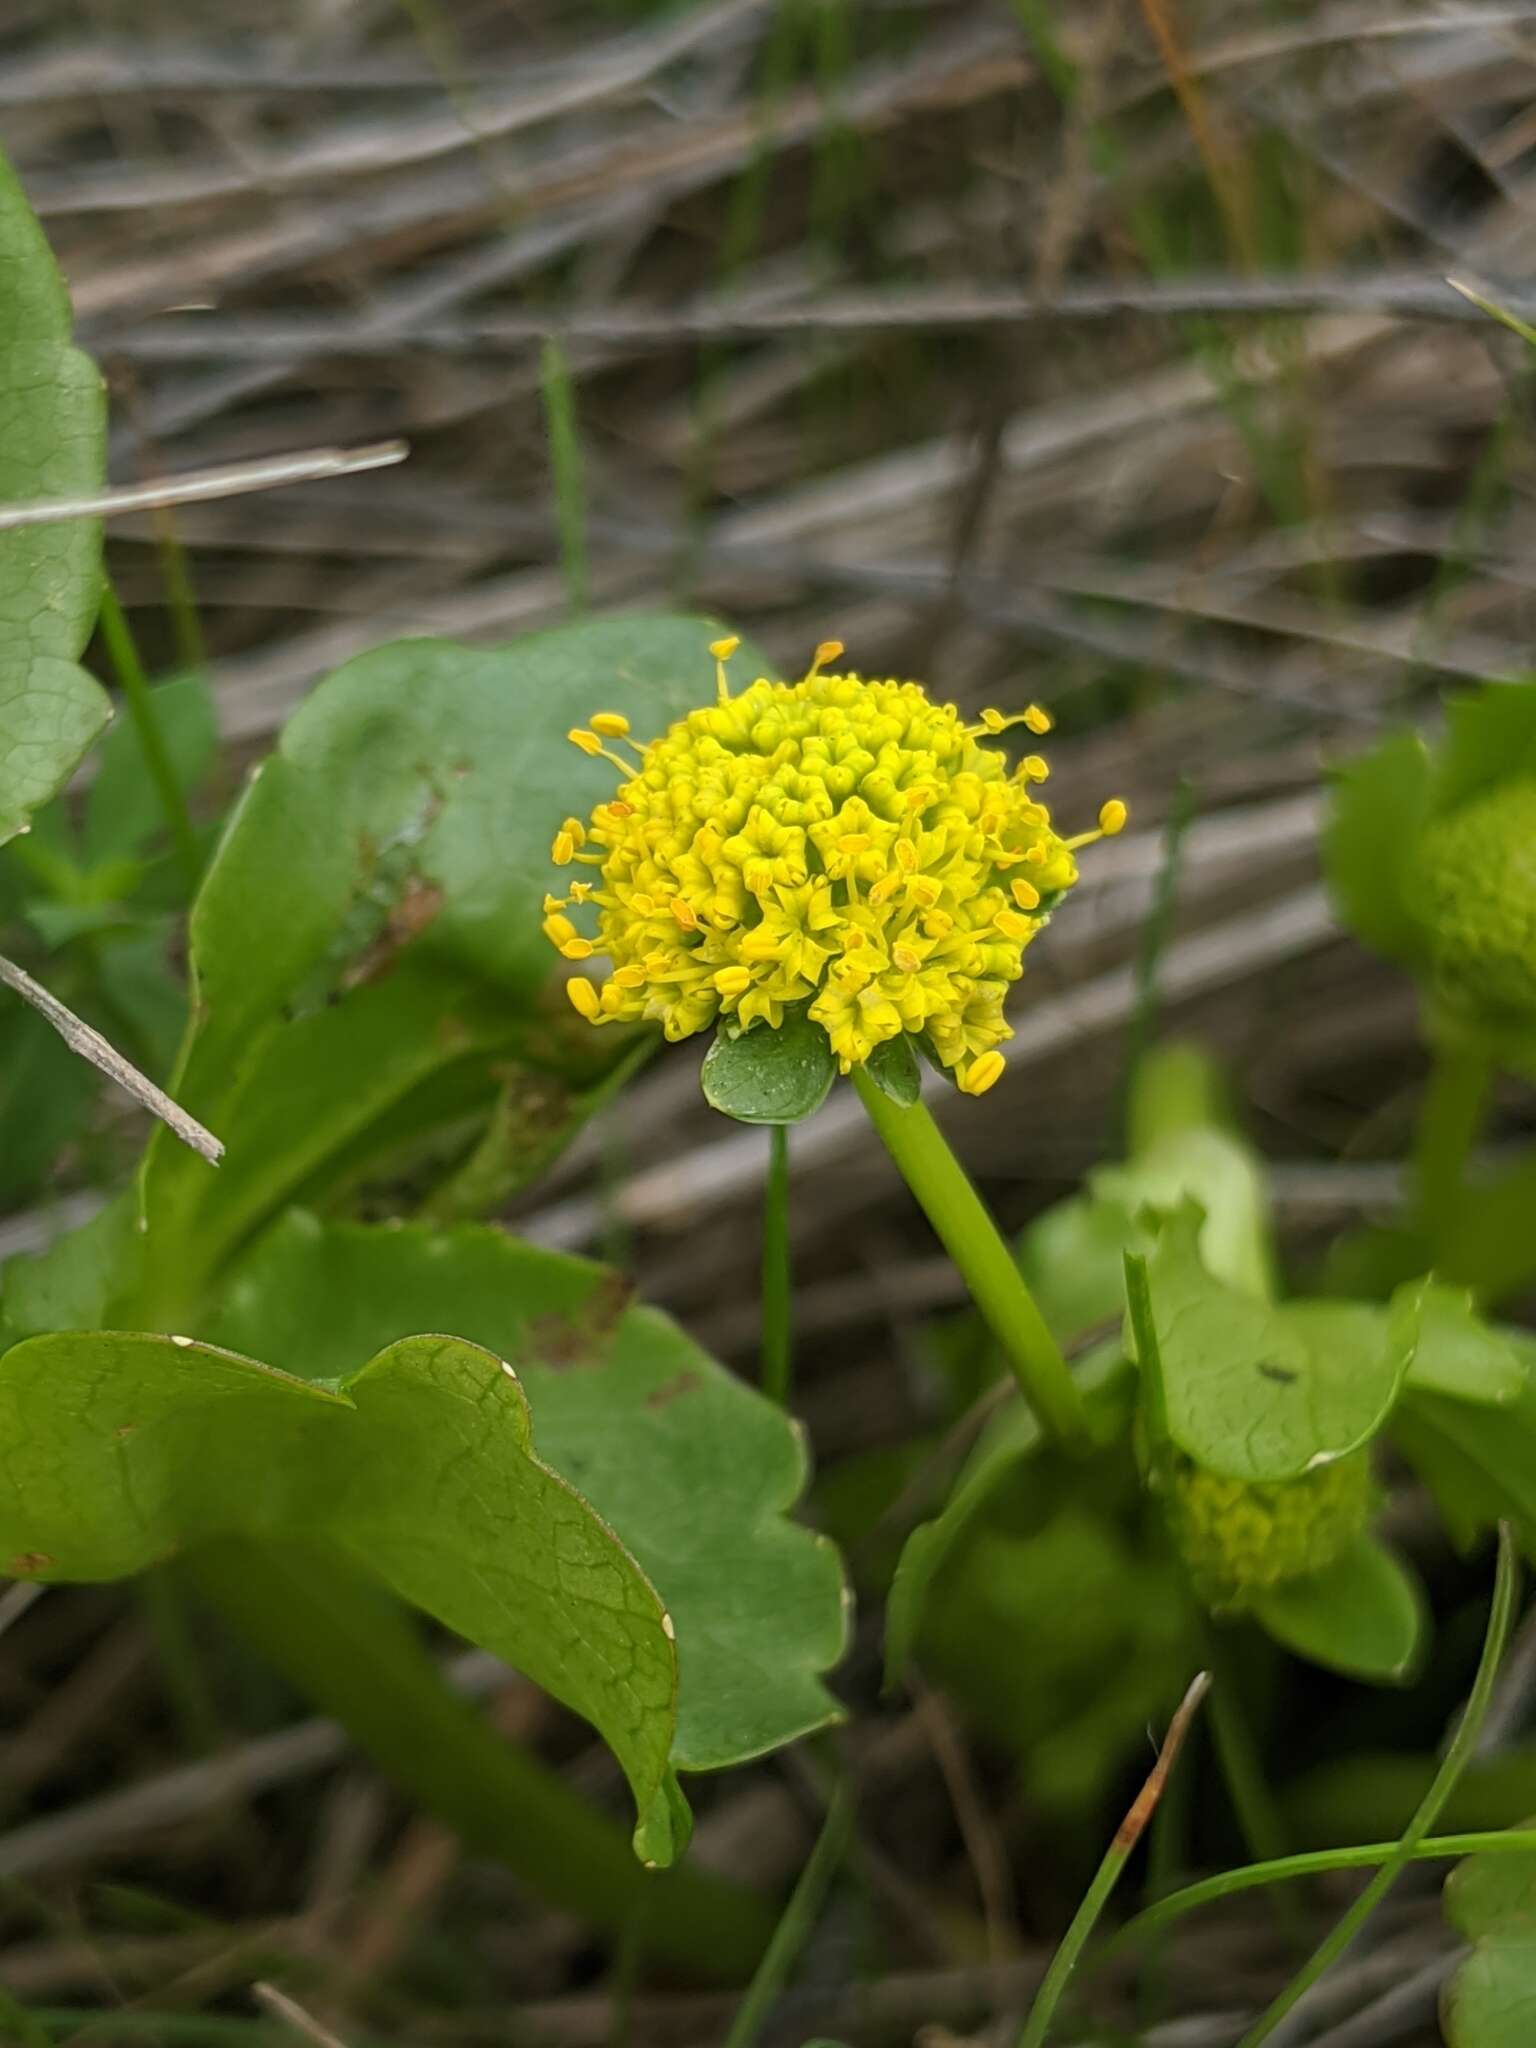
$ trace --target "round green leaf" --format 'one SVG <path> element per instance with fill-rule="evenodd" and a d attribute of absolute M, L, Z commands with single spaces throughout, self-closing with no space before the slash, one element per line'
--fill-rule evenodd
<path fill-rule="evenodd" d="M 1198 1466 L 1249 1483 L 1297 1478 L 1318 1462 L 1337 1458 L 1371 1440 L 1389 1416 L 1414 1353 L 1416 1322 L 1404 1308 L 1391 1315 L 1361 1303 L 1297 1302 L 1276 1306 L 1226 1287 L 1207 1273 L 1199 1254 L 1200 1209 L 1190 1203 L 1164 1223 L 1148 1263 L 1148 1278 L 1159 1345 L 1168 1435 Z"/>
<path fill-rule="evenodd" d="M 705 1057 L 701 1071 L 701 1086 L 712 1108 L 745 1123 L 783 1125 L 800 1121 L 822 1105 L 836 1075 L 837 1065 L 824 1029 L 801 1010 L 790 1010 L 778 1029 L 761 1022 L 734 1037 L 722 1026 Z"/>
<path fill-rule="evenodd" d="M 31 812 L 55 793 L 111 714 L 100 685 L 76 665 L 94 623 L 100 588 L 100 522 L 83 520 L 0 530 L 0 841 L 23 828 Z M 0 157 L 0 504 L 87 494 L 102 487 L 105 462 L 105 413 L 102 381 L 93 363 L 71 346 L 70 309 L 62 278 L 18 180 Z"/>
<path fill-rule="evenodd" d="M 1253 1615 L 1274 1638 L 1305 1659 L 1351 1676 L 1398 1684 L 1410 1682 L 1419 1665 L 1427 1634 L 1427 1607 L 1419 1584 L 1399 1559 L 1368 1535 L 1362 1534 L 1327 1570 L 1281 1584 L 1254 1602 Z"/>
<path fill-rule="evenodd" d="M 329 1379 L 407 1330 L 448 1328 L 512 1361 L 531 1406 L 540 1456 L 573 1485 L 617 1534 L 659 1590 L 676 1629 L 682 1677 L 673 1763 L 688 1770 L 721 1767 L 775 1747 L 836 1718 L 821 1677 L 843 1651 L 844 1617 L 842 1571 L 829 1543 L 785 1519 L 805 1483 L 806 1463 L 801 1435 L 780 1410 L 730 1375 L 659 1312 L 630 1306 L 622 1279 L 589 1262 L 543 1251 L 481 1226 L 448 1231 L 321 1224 L 293 1214 L 237 1269 L 218 1337 L 307 1377 Z"/>

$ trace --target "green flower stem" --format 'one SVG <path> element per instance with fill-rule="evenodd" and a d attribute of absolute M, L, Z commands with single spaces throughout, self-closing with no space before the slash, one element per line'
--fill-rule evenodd
<path fill-rule="evenodd" d="M 1000 1343 L 1022 1393 L 1047 1434 L 1064 1444 L 1085 1449 L 1093 1440 L 1088 1415 L 1081 1394 L 999 1228 L 922 1101 L 907 1107 L 894 1102 L 856 1065 L 852 1079 L 872 1123 L 965 1282 L 974 1302 Z"/>
<path fill-rule="evenodd" d="M 761 1333 L 763 1391 L 781 1407 L 788 1405 L 791 1367 L 791 1324 L 792 1284 L 788 1220 L 788 1126 L 771 1125 L 770 1170 L 765 1188 L 763 1217 Z"/>
<path fill-rule="evenodd" d="M 103 582 L 98 622 L 106 648 L 123 693 L 151 779 L 155 786 L 189 893 L 197 891 L 200 869 L 197 841 L 186 799 L 160 728 L 146 676 L 125 615 L 110 582 Z"/>
<path fill-rule="evenodd" d="M 336 1718 L 380 1769 L 479 1852 L 501 1859 L 535 1894 L 621 1936 L 633 1932 L 646 1954 L 687 1974 L 739 1982 L 755 1968 L 774 1930 L 774 1916 L 765 1899 L 688 1863 L 658 1874 L 640 1865 L 625 1829 L 592 1806 L 529 1752 L 503 1737 L 442 1675 L 406 1609 L 330 1550 L 280 1541 L 231 1538 L 199 1546 L 174 1568 L 215 1611 L 303 1694 Z"/>
<path fill-rule="evenodd" d="M 1415 1194 L 1419 1217 L 1433 1248 L 1438 1249 L 1458 1217 L 1469 1155 L 1481 1129 L 1491 1082 L 1491 1062 L 1481 1050 L 1465 1046 L 1440 1047 L 1420 1112 L 1415 1161 Z"/>

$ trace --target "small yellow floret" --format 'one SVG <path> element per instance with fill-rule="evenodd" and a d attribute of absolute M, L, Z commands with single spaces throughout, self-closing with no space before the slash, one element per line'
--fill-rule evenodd
<path fill-rule="evenodd" d="M 1005 1072 L 1005 1061 L 1002 1054 L 994 1049 L 981 1054 L 961 1073 L 957 1084 L 961 1091 L 973 1095 L 980 1095 L 990 1088 Z"/>
<path fill-rule="evenodd" d="M 600 1014 L 600 1002 L 597 990 L 591 981 L 584 977 L 577 976 L 570 979 L 565 984 L 567 994 L 572 1005 L 582 1017 L 590 1021 L 597 1021 Z"/>

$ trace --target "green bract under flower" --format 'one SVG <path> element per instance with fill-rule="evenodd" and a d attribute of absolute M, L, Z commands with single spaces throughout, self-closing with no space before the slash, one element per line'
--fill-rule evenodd
<path fill-rule="evenodd" d="M 579 748 L 612 760 L 623 778 L 616 795 L 583 822 L 568 818 L 552 847 L 555 861 L 590 866 L 593 877 L 546 901 L 546 933 L 568 959 L 608 954 L 612 970 L 600 986 L 583 976 L 567 984 L 574 1007 L 594 1023 L 658 1020 L 669 1039 L 684 1039 L 724 1017 L 740 1028 L 780 1025 L 787 1006 L 805 1003 L 846 1072 L 902 1032 L 923 1033 L 964 1090 L 979 1094 L 1003 1072 L 1004 999 L 1052 902 L 1077 880 L 1076 849 L 1124 824 L 1124 805 L 1105 804 L 1097 831 L 1064 840 L 1034 791 L 1048 770 L 1034 753 L 1014 765 L 987 740 L 1017 723 L 1041 734 L 1051 721 L 1034 706 L 1012 720 L 992 711 L 968 727 L 954 706 L 934 704 L 919 684 L 819 672 L 842 648 L 827 642 L 810 674 L 795 684 L 761 679 L 733 698 L 723 667 L 736 642 L 718 641 L 719 699 L 695 710 L 642 749 L 628 739 L 627 720 L 604 713 L 570 736 Z M 569 912 L 595 912 L 595 926 L 583 931 Z M 610 742 L 633 747 L 633 764 L 610 750 Z"/>
<path fill-rule="evenodd" d="M 1370 1452 L 1362 1450 L 1317 1468 L 1298 1480 L 1265 1484 L 1247 1483 L 1213 1473 L 1185 1461 L 1168 1481 L 1167 1512 L 1174 1538 L 1200 1597 L 1216 1610 L 1239 1608 L 1286 1581 L 1318 1572 L 1332 1565 L 1367 1524 L 1371 1498 Z"/>

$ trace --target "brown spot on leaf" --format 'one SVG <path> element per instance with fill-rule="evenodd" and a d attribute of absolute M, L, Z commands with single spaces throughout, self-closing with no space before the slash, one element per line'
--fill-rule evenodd
<path fill-rule="evenodd" d="M 48 1554 L 34 1551 L 20 1553 L 7 1564 L 6 1571 L 9 1576 L 17 1578 L 32 1576 L 53 1566 L 55 1559 Z"/>
<path fill-rule="evenodd" d="M 606 1271 L 574 1314 L 553 1313 L 532 1318 L 526 1330 L 525 1353 L 541 1363 L 561 1370 L 600 1362 L 603 1345 L 632 1298 L 632 1283 L 619 1271 Z"/>
<path fill-rule="evenodd" d="M 439 886 L 414 875 L 388 911 L 383 928 L 367 948 L 351 963 L 342 979 L 342 988 L 349 989 L 376 980 L 389 971 L 404 948 L 430 925 L 440 912 L 444 901 L 443 892 Z"/>
<path fill-rule="evenodd" d="M 695 1370 L 685 1368 L 671 1379 L 656 1389 L 647 1397 L 645 1405 L 648 1410 L 659 1411 L 700 1384 L 699 1375 Z"/>

